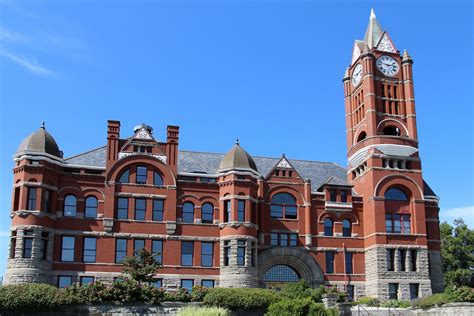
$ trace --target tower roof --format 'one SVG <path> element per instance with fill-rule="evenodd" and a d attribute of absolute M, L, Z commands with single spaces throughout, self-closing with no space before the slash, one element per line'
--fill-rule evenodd
<path fill-rule="evenodd" d="M 365 43 L 367 44 L 369 48 L 372 48 L 376 46 L 381 37 L 383 33 L 383 31 L 380 25 L 377 20 L 373 9 L 371 9 L 371 12 L 369 20 L 369 24 L 368 24 L 364 38 Z"/>
<path fill-rule="evenodd" d="M 245 170 L 252 170 L 258 172 L 255 162 L 251 156 L 242 148 L 237 140 L 235 144 L 231 150 L 225 155 L 221 162 L 219 167 L 218 172 L 221 172 L 234 169 Z"/>
<path fill-rule="evenodd" d="M 17 155 L 28 152 L 40 153 L 44 153 L 52 155 L 61 158 L 62 155 L 56 142 L 52 135 L 47 131 L 43 121 L 41 127 L 36 131 L 25 138 L 21 143 L 17 150 L 15 155 Z"/>

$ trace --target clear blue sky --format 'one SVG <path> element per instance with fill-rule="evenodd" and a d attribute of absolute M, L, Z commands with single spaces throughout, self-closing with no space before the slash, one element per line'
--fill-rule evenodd
<path fill-rule="evenodd" d="M 292 158 L 327 161 L 346 166 L 346 146 L 342 76 L 350 61 L 354 40 L 363 38 L 371 7 L 399 50 L 408 49 L 414 60 L 415 91 L 421 154 L 425 179 L 441 198 L 441 219 L 448 220 L 462 215 L 474 228 L 473 111 L 473 8 L 470 1 L 325 1 L 139 1 L 16 1 L 0 0 L 0 210 L 0 276 L 5 269 L 10 218 L 13 154 L 23 138 L 38 128 L 42 119 L 67 157 L 106 144 L 106 119 L 122 120 L 122 137 L 130 136 L 134 125 L 144 122 L 154 127 L 156 137 L 164 141 L 166 124 L 180 124 L 180 149 L 223 152 L 230 148 L 238 136 L 243 147 L 253 155 L 278 157 L 283 153 Z"/>

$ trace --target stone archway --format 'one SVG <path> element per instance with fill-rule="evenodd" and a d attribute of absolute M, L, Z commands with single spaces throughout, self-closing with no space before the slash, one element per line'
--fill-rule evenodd
<path fill-rule="evenodd" d="M 292 247 L 273 247 L 262 252 L 258 257 L 258 283 L 259 287 L 265 287 L 264 278 L 266 271 L 275 265 L 286 265 L 294 269 L 302 279 L 305 279 L 312 288 L 316 288 L 324 283 L 323 273 L 320 267 L 309 253 L 309 252 L 300 248 Z"/>

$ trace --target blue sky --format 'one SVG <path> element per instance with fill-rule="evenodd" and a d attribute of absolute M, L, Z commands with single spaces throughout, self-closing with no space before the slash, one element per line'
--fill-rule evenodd
<path fill-rule="evenodd" d="M 346 148 L 342 76 L 350 61 L 354 40 L 363 38 L 371 7 L 375 9 L 378 21 L 389 33 L 399 51 L 407 48 L 414 60 L 414 74 L 419 136 L 424 177 L 441 199 L 441 218 L 446 221 L 461 216 L 474 228 L 473 107 L 473 8 L 470 1 L 290 1 L 18 1 L 0 0 L 0 203 L 2 218 L 0 222 L 0 276 L 5 269 L 10 218 L 13 154 L 23 138 L 38 128 L 42 119 L 67 157 L 106 144 L 106 119 L 122 120 L 122 137 L 130 136 L 134 125 L 144 122 L 154 127 L 156 137 L 164 141 L 166 124 L 180 124 L 180 149 L 219 152 L 227 151 L 238 136 L 243 147 L 253 155 L 278 157 L 283 153 L 292 158 L 327 161 L 346 166 Z"/>

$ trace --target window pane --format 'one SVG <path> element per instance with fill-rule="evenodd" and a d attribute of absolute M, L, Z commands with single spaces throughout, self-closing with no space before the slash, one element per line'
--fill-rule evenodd
<path fill-rule="evenodd" d="M 89 284 L 94 282 L 94 277 L 84 276 L 82 277 L 80 277 L 80 284 L 81 286 Z"/>
<path fill-rule="evenodd" d="M 120 263 L 127 255 L 127 240 L 125 239 L 117 239 L 116 242 L 116 263 Z"/>
<path fill-rule="evenodd" d="M 125 169 L 127 170 L 123 171 L 118 181 L 120 183 L 129 183 L 129 169 Z"/>
<path fill-rule="evenodd" d="M 157 186 L 162 186 L 163 184 L 163 179 L 160 174 L 156 171 L 154 171 L 154 177 L 153 181 L 154 180 L 153 184 Z"/>
<path fill-rule="evenodd" d="M 201 248 L 202 253 L 201 258 L 201 265 L 205 267 L 212 267 L 213 265 L 213 243 L 211 243 L 203 242 L 202 244 L 201 242 L 202 250 Z"/>
<path fill-rule="evenodd" d="M 87 217 L 94 218 L 97 216 L 97 212 L 98 202 L 97 198 L 93 196 L 90 196 L 86 198 L 85 205 L 85 212 L 84 216 Z"/>
<path fill-rule="evenodd" d="M 345 255 L 346 273 L 347 274 L 352 274 L 353 272 L 353 253 L 349 252 L 346 252 Z"/>
<path fill-rule="evenodd" d="M 95 262 L 96 260 L 96 238 L 86 237 L 84 239 L 84 248 L 83 261 L 86 262 Z"/>
<path fill-rule="evenodd" d="M 283 206 L 279 205 L 271 205 L 271 217 L 274 218 L 282 218 L 283 216 Z"/>
<path fill-rule="evenodd" d="M 347 237 L 351 237 L 351 222 L 348 220 L 346 219 L 342 221 L 343 227 L 343 236 Z"/>
<path fill-rule="evenodd" d="M 394 214 L 393 217 L 393 232 L 396 233 L 401 233 L 401 216 L 397 214 Z"/>
<path fill-rule="evenodd" d="M 163 200 L 153 200 L 153 220 L 156 221 L 163 221 L 164 202 Z"/>
<path fill-rule="evenodd" d="M 73 262 L 74 260 L 74 248 L 75 238 L 73 237 L 67 236 L 63 236 L 62 239 L 62 244 L 61 261 Z"/>
<path fill-rule="evenodd" d="M 31 258 L 32 252 L 32 247 L 33 239 L 31 238 L 24 238 L 23 245 L 23 258 Z"/>
<path fill-rule="evenodd" d="M 404 201 L 408 201 L 408 197 L 407 196 L 404 192 L 397 188 L 393 188 L 388 190 L 387 190 L 385 194 L 385 198 L 388 200 Z"/>
<path fill-rule="evenodd" d="M 285 209 L 285 218 L 290 219 L 296 219 L 297 217 L 297 207 L 295 206 L 286 206 Z"/>
<path fill-rule="evenodd" d="M 59 276 L 58 281 L 58 287 L 61 288 L 66 288 L 70 286 L 71 286 L 72 282 L 72 277 L 70 276 Z"/>
<path fill-rule="evenodd" d="M 231 211 L 232 207 L 231 206 L 231 200 L 228 200 L 224 201 L 224 222 L 228 222 L 232 220 L 231 215 Z"/>
<path fill-rule="evenodd" d="M 135 219 L 138 220 L 145 220 L 146 208 L 146 200 L 144 199 L 135 199 Z"/>
<path fill-rule="evenodd" d="M 137 166 L 136 173 L 136 183 L 139 184 L 146 184 L 147 182 L 147 167 L 145 166 Z"/>
<path fill-rule="evenodd" d="M 393 233 L 393 227 L 392 218 L 391 214 L 386 214 L 386 232 L 389 233 Z"/>
<path fill-rule="evenodd" d="M 193 285 L 194 287 L 194 280 L 188 279 L 185 279 L 181 280 L 181 287 L 186 289 L 191 292 L 192 290 Z"/>
<path fill-rule="evenodd" d="M 327 274 L 331 274 L 334 273 L 334 256 L 335 256 L 334 252 L 326 252 L 326 272 Z"/>
<path fill-rule="evenodd" d="M 238 241 L 237 254 L 237 265 L 242 266 L 246 265 L 245 264 L 245 262 L 246 242 L 242 240 L 240 240 Z"/>
<path fill-rule="evenodd" d="M 182 242 L 182 247 L 181 252 L 182 250 L 181 257 L 181 265 L 186 266 L 191 266 L 193 265 L 193 261 L 194 243 L 192 242 Z"/>
<path fill-rule="evenodd" d="M 36 208 L 37 190 L 37 188 L 30 187 L 28 190 L 27 209 L 30 210 L 35 210 Z"/>
<path fill-rule="evenodd" d="M 213 205 L 209 203 L 205 203 L 202 207 L 202 222 L 205 223 L 213 223 Z"/>
<path fill-rule="evenodd" d="M 296 205 L 296 199 L 291 195 L 287 193 L 280 193 L 273 196 L 273 197 L 271 201 L 272 204 L 289 205 Z"/>
<path fill-rule="evenodd" d="M 163 246 L 163 244 L 161 240 L 153 240 L 152 243 L 152 252 L 154 255 L 155 260 L 159 263 L 162 264 Z"/>
<path fill-rule="evenodd" d="M 290 234 L 290 246 L 297 246 L 298 239 L 298 235 L 296 234 Z"/>
<path fill-rule="evenodd" d="M 150 285 L 151 285 L 157 288 L 161 288 L 162 286 L 162 279 L 157 279 L 153 281 Z"/>
<path fill-rule="evenodd" d="M 285 265 L 276 265 L 267 270 L 264 277 L 264 282 L 297 282 L 299 279 L 299 277 L 295 270 L 289 266 Z"/>
<path fill-rule="evenodd" d="M 186 223 L 194 223 L 194 205 L 191 203 L 188 202 L 183 204 L 183 217 L 182 221 Z"/>
<path fill-rule="evenodd" d="M 139 239 L 135 239 L 134 242 L 134 254 L 135 256 L 138 255 L 139 250 L 143 248 L 145 248 L 145 240 Z"/>
<path fill-rule="evenodd" d="M 283 246 L 288 246 L 288 235 L 286 234 L 280 234 L 280 245 Z"/>
<path fill-rule="evenodd" d="M 118 198 L 117 217 L 117 219 L 128 219 L 128 198 Z"/>
<path fill-rule="evenodd" d="M 327 218 L 324 221 L 324 235 L 327 236 L 333 236 L 333 221 L 331 219 Z"/>
<path fill-rule="evenodd" d="M 64 210 L 63 215 L 66 216 L 76 216 L 77 206 L 77 201 L 75 196 L 73 195 L 69 195 L 65 197 L 64 202 Z"/>
<path fill-rule="evenodd" d="M 208 288 L 214 288 L 214 280 L 202 280 L 201 283 L 202 286 Z"/>
<path fill-rule="evenodd" d="M 241 200 L 238 200 L 238 221 L 241 222 L 245 222 L 245 201 Z"/>
<path fill-rule="evenodd" d="M 403 233 L 405 234 L 409 234 L 411 233 L 411 229 L 410 216 L 408 215 L 403 215 Z"/>
<path fill-rule="evenodd" d="M 278 234 L 276 234 L 272 233 L 271 236 L 271 245 L 274 246 L 278 246 Z"/>

